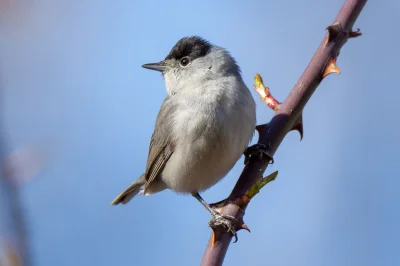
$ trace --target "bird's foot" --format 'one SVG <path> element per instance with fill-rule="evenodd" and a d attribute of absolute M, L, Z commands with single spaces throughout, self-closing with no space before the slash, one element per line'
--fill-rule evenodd
<path fill-rule="evenodd" d="M 209 222 L 209 226 L 214 229 L 219 226 L 223 226 L 227 228 L 227 232 L 230 232 L 235 238 L 234 244 L 235 243 L 236 243 L 238 239 L 235 227 L 239 222 L 235 217 L 228 215 L 224 215 L 214 210 L 211 214 L 212 214 L 212 218 Z"/>
<path fill-rule="evenodd" d="M 259 143 L 258 143 L 254 145 L 246 148 L 245 152 L 244 150 L 245 161 L 244 159 L 244 163 L 246 166 L 252 156 L 256 157 L 260 160 L 267 159 L 271 161 L 270 163 L 272 164 L 275 162 L 274 161 L 273 157 L 269 154 L 269 150 L 267 146 L 263 144 Z"/>

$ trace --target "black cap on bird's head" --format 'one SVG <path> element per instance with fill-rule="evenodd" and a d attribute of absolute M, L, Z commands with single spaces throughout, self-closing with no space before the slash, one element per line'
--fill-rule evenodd
<path fill-rule="evenodd" d="M 165 62 L 165 61 L 173 59 L 178 60 L 178 61 L 184 58 L 188 58 L 190 60 L 194 60 L 198 58 L 206 55 L 210 50 L 212 46 L 209 42 L 202 38 L 198 36 L 193 36 L 189 37 L 185 37 L 181 39 L 176 43 L 167 56 L 164 60 L 158 63 L 144 64 L 142 67 L 153 70 L 164 72 L 167 68 Z"/>
<path fill-rule="evenodd" d="M 172 59 L 176 59 L 178 60 L 183 57 L 188 56 L 193 60 L 206 55 L 209 51 L 211 47 L 210 43 L 204 39 L 198 36 L 192 36 L 190 37 L 185 37 L 179 40 L 171 50 L 170 52 L 165 59 L 165 60 Z"/>

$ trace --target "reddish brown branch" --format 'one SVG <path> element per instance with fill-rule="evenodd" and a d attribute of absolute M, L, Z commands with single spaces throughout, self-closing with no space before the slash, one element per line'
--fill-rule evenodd
<path fill-rule="evenodd" d="M 305 105 L 324 77 L 329 74 L 339 71 L 336 65 L 336 59 L 341 48 L 349 38 L 360 36 L 360 31 L 353 32 L 352 28 L 367 0 L 346 0 L 331 26 L 327 28 L 328 32 L 305 70 L 299 80 L 283 103 L 279 107 L 274 116 L 271 120 L 268 127 L 260 137 L 259 142 L 267 146 L 269 154 L 273 155 L 287 133 L 293 129 Z M 233 202 L 239 197 L 243 195 L 257 182 L 264 172 L 269 162 L 267 159 L 261 160 L 253 157 L 245 167 L 227 201 L 222 209 L 222 213 L 228 215 L 235 216 L 239 221 L 243 221 L 243 217 L 246 206 L 240 208 Z M 223 228 L 216 234 L 215 245 L 212 245 L 213 236 L 209 239 L 201 265 L 213 266 L 222 265 L 225 255 L 232 238 L 231 234 L 225 232 Z"/>

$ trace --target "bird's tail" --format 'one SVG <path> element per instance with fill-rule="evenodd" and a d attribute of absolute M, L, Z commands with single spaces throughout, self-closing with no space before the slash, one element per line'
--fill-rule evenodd
<path fill-rule="evenodd" d="M 120 194 L 112 201 L 111 205 L 116 205 L 120 203 L 125 204 L 130 200 L 137 194 L 138 194 L 141 189 L 141 188 L 145 183 L 145 178 L 143 174 L 141 177 L 140 177 L 134 182 L 126 189 Z"/>

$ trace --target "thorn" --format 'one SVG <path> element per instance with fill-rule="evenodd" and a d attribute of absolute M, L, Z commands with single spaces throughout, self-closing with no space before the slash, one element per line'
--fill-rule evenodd
<path fill-rule="evenodd" d="M 269 123 L 265 124 L 259 125 L 256 126 L 256 130 L 257 130 L 259 134 L 259 138 L 258 140 L 259 142 L 261 138 L 268 129 L 269 127 Z"/>
<path fill-rule="evenodd" d="M 339 68 L 337 67 L 336 63 L 336 59 L 335 57 L 331 57 L 328 61 L 325 67 L 324 71 L 322 75 L 322 78 L 324 78 L 329 75 L 329 74 L 334 73 L 340 74 L 341 73 Z"/>
<path fill-rule="evenodd" d="M 335 39 L 336 37 L 342 30 L 341 24 L 339 22 L 335 22 L 335 23 L 326 27 L 326 30 L 328 30 L 328 36 L 325 42 L 325 46 L 327 45 Z"/>
<path fill-rule="evenodd" d="M 215 246 L 216 240 L 216 235 L 214 229 L 212 229 L 211 245 L 213 248 Z"/>
<path fill-rule="evenodd" d="M 270 90 L 269 88 L 264 85 L 261 75 L 257 73 L 255 77 L 254 76 L 254 81 L 255 83 L 253 87 L 254 87 L 255 91 L 259 94 L 262 101 L 269 107 L 275 111 L 277 111 L 279 109 L 280 103 L 271 95 Z"/>
<path fill-rule="evenodd" d="M 243 223 L 241 227 L 243 229 L 249 232 L 250 233 L 251 232 L 248 226 L 247 225 Z"/>
<path fill-rule="evenodd" d="M 300 136 L 300 142 L 303 138 L 303 124 L 302 113 L 301 113 L 294 124 L 294 125 L 291 130 L 295 130 L 299 132 Z"/>
<path fill-rule="evenodd" d="M 356 31 L 350 31 L 348 34 L 348 38 L 354 38 L 362 35 L 362 33 L 361 33 L 359 28 L 358 27 Z"/>
<path fill-rule="evenodd" d="M 240 228 L 241 229 L 243 229 L 249 232 L 250 234 L 250 230 L 248 226 L 244 223 L 243 223 Z"/>

